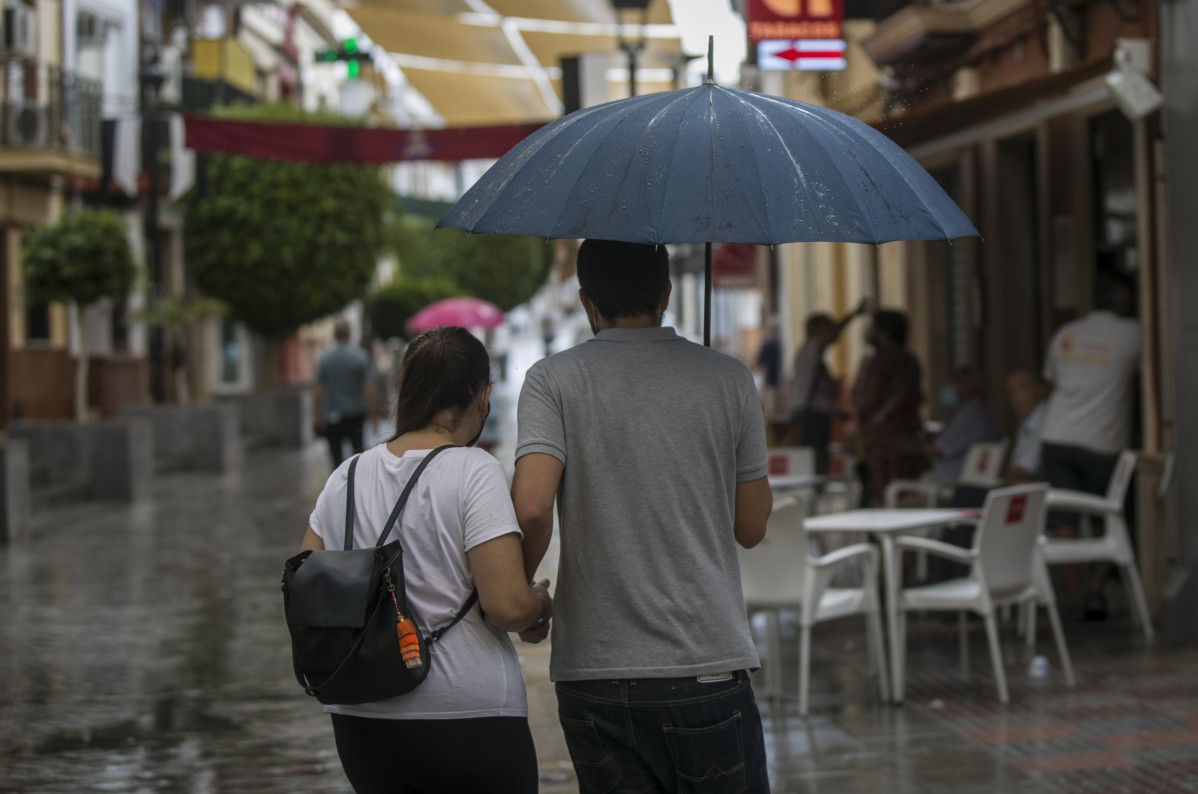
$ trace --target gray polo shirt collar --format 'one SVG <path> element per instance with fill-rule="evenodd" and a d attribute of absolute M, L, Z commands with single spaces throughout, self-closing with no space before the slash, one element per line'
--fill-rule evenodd
<path fill-rule="evenodd" d="M 682 339 L 672 327 L 657 327 L 632 329 L 624 328 L 615 328 L 603 329 L 594 337 L 595 341 L 626 343 L 649 343 L 667 341 L 676 341 Z"/>

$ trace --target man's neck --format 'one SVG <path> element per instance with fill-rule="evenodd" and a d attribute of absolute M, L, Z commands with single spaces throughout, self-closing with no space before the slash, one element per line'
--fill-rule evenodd
<path fill-rule="evenodd" d="M 642 329 L 657 328 L 661 326 L 660 316 L 654 315 L 638 315 L 627 317 L 618 317 L 610 322 L 601 317 L 598 323 L 599 330 L 616 329 Z"/>

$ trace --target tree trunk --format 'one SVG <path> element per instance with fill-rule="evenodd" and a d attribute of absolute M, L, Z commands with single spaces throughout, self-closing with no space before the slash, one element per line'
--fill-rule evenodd
<path fill-rule="evenodd" d="M 280 367 L 281 346 L 276 340 L 262 339 L 258 348 L 262 353 L 256 364 L 255 368 L 257 375 L 256 390 L 265 392 L 276 389 L 282 381 Z"/>
<path fill-rule="evenodd" d="M 89 357 L 82 325 L 82 309 L 77 303 L 73 302 L 68 305 L 69 323 L 74 330 L 78 343 L 78 356 L 75 369 L 74 404 L 75 421 L 82 423 L 89 420 L 87 390 Z"/>

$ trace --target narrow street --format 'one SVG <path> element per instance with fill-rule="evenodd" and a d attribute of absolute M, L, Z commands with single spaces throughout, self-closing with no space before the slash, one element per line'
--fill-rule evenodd
<path fill-rule="evenodd" d="M 39 510 L 28 542 L 0 550 L 0 792 L 188 792 L 348 792 L 326 715 L 293 681 L 279 586 L 282 562 L 297 546 L 328 469 L 325 448 L 316 443 L 305 450 L 254 450 L 239 475 L 167 474 L 157 477 L 153 499 L 140 504 L 72 503 Z M 907 706 L 882 706 L 864 675 L 863 629 L 855 619 L 816 627 L 811 717 L 799 719 L 793 697 L 763 706 L 774 791 L 899 792 L 1163 792 L 1198 791 L 1198 652 L 1145 648 L 1124 615 L 1104 624 L 1066 623 L 1079 685 L 1067 690 L 1055 666 L 1046 679 L 1027 675 L 1028 657 L 1010 630 L 1004 635 L 1013 700 L 1008 708 L 996 703 L 981 631 L 975 631 L 971 677 L 964 683 L 958 674 L 955 621 L 913 620 Z M 546 645 L 521 647 L 544 793 L 577 790 L 557 721 Z M 495 392 L 502 441 L 496 453 L 510 465 L 516 394 L 506 383 Z M 540 352 L 530 339 L 513 346 L 508 363 L 513 383 Z M 797 652 L 792 623 L 784 624 L 784 664 L 793 672 Z M 552 548 L 543 574 L 553 578 L 556 549 Z M 792 696 L 796 685 L 788 673 L 785 690 Z M 1040 647 L 1056 662 L 1044 635 Z"/>

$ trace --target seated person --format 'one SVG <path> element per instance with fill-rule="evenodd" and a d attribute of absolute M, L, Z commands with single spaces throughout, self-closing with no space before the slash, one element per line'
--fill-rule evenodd
<path fill-rule="evenodd" d="M 996 427 L 981 398 L 976 378 L 969 367 L 963 366 L 955 369 L 950 385 L 946 390 L 947 400 L 953 407 L 953 412 L 938 435 L 926 447 L 927 454 L 932 461 L 930 473 L 934 478 L 943 479 L 958 478 L 970 446 L 976 443 L 996 441 L 999 437 Z"/>
<path fill-rule="evenodd" d="M 1003 485 L 1007 486 L 1037 481 L 1040 452 L 1040 431 L 1045 411 L 1046 386 L 1035 374 L 1027 370 L 1016 370 L 1007 375 L 1006 386 L 1008 401 L 1020 422 L 1013 450 L 1003 477 Z M 952 507 L 981 507 L 984 503 L 988 489 L 976 486 L 957 486 L 954 490 L 951 502 Z M 955 526 L 942 531 L 942 540 L 966 548 L 970 547 L 974 530 L 973 524 Z M 964 575 L 968 568 L 959 564 L 945 561 L 938 573 L 944 578 L 953 578 Z"/>
<path fill-rule="evenodd" d="M 1037 481 L 1040 468 L 1040 433 L 1046 410 L 1046 385 L 1037 375 L 1028 370 L 1015 370 L 1008 375 L 1006 382 L 1008 400 L 1020 423 L 1014 447 L 1003 480 L 1004 485 L 1009 486 Z"/>
<path fill-rule="evenodd" d="M 1007 376 L 1006 385 L 1008 401 L 1020 423 L 1017 431 L 1015 444 L 1002 479 L 1003 485 L 1008 486 L 1038 481 L 1040 465 L 1040 432 L 1045 413 L 1047 387 L 1042 381 L 1030 370 L 1014 370 Z M 959 486 L 954 490 L 951 505 L 955 507 L 981 507 L 988 489 L 975 486 Z"/>

